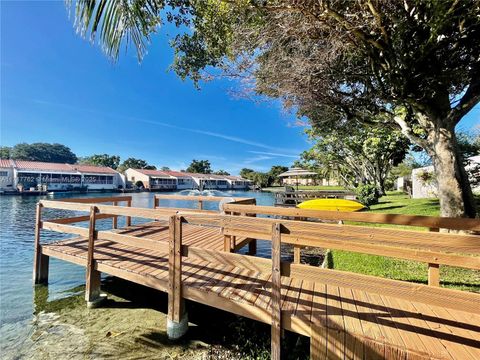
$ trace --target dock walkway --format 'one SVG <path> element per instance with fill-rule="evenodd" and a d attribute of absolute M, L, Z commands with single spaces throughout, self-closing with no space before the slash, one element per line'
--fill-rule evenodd
<path fill-rule="evenodd" d="M 41 228 L 78 235 L 74 238 L 38 245 L 34 277 L 37 283 L 48 281 L 48 258 L 52 257 L 85 266 L 87 270 L 87 300 L 92 301 L 99 293 L 99 274 L 106 273 L 169 293 L 169 320 L 180 322 L 185 311 L 182 299 L 195 301 L 272 325 L 272 358 L 280 358 L 280 330 L 285 329 L 311 338 L 311 358 L 319 359 L 480 359 L 480 295 L 466 292 L 317 268 L 306 265 L 280 262 L 280 242 L 305 246 L 328 237 L 335 248 L 335 236 L 328 236 L 328 229 L 349 236 L 347 226 L 219 214 L 163 209 L 142 209 L 83 203 L 43 201 L 39 204 L 38 236 Z M 89 211 L 90 229 L 66 225 L 67 219 L 40 220 L 43 207 Z M 95 219 L 121 215 L 151 218 L 151 222 L 126 227 L 109 231 L 95 231 Z M 480 254 L 479 236 L 437 234 L 436 251 L 448 240 L 460 250 Z M 239 244 L 252 244 L 254 237 L 272 241 L 272 259 L 257 258 L 254 254 L 242 255 L 233 253 Z M 290 210 L 244 205 L 240 204 L 225 205 L 226 213 L 252 215 L 257 213 L 280 212 Z M 437 257 L 438 262 L 454 262 L 462 258 L 462 267 L 480 268 L 479 258 L 475 256 L 448 255 L 444 258 Z M 372 253 L 372 236 L 382 234 L 382 242 L 390 238 L 390 230 L 370 229 L 369 240 L 359 240 Z M 406 232 L 397 240 L 396 250 L 407 234 L 411 243 L 418 232 Z M 461 225 L 470 229 L 480 228 L 480 223 L 467 221 Z M 289 214 L 303 218 L 313 213 Z M 85 221 L 85 217 L 75 217 L 70 219 Z M 415 256 L 421 256 L 422 250 L 417 248 Z M 448 220 L 436 224 L 446 227 Z M 357 238 L 363 235 L 358 226 Z M 349 242 L 355 250 L 355 239 Z M 322 230 L 326 237 L 314 232 Z M 396 222 L 408 220 L 401 217 Z M 428 240 L 430 233 L 423 233 Z"/>

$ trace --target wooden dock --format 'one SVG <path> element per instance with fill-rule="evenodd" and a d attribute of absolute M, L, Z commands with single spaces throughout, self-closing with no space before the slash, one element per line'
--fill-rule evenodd
<path fill-rule="evenodd" d="M 294 190 L 292 191 L 278 191 L 274 193 L 275 197 L 275 206 L 288 207 L 294 207 L 299 204 L 303 202 L 308 200 L 321 199 L 343 199 L 356 200 L 356 195 L 353 191 L 339 190 L 321 190 L 317 191 L 309 190 Z"/>
<path fill-rule="evenodd" d="M 222 213 L 201 210 L 160 208 L 150 209 L 117 206 L 121 201 L 131 205 L 130 197 L 59 201 L 41 201 L 38 205 L 34 273 L 35 283 L 48 283 L 48 258 L 53 257 L 86 267 L 86 300 L 92 304 L 100 296 L 100 273 L 105 273 L 169 293 L 168 318 L 174 323 L 180 323 L 186 314 L 184 299 L 201 303 L 272 325 L 272 359 L 280 359 L 282 329 L 311 337 L 311 359 L 480 359 L 480 294 L 441 288 L 438 270 L 440 265 L 450 265 L 480 270 L 480 235 L 467 235 L 426 232 L 279 219 L 283 217 L 333 221 L 342 220 L 422 226 L 434 229 L 444 228 L 480 231 L 480 221 L 476 219 L 455 219 L 398 215 L 343 213 L 255 206 L 253 199 L 241 199 L 236 203 L 224 204 Z M 339 249 L 403 258 L 429 263 L 429 286 L 314 267 L 300 264 L 298 255 L 305 246 Z M 43 221 L 42 211 L 47 208 L 84 212 L 89 215 Z M 40 243 L 40 233 L 42 229 L 72 234 L 76 237 L 47 243 Z M 272 259 L 255 257 L 255 239 L 271 240 Z M 281 243 L 294 245 L 298 254 L 292 264 L 280 260 Z M 112 230 L 97 230 L 96 221 L 112 217 Z M 119 215 L 127 218 L 125 227 L 117 229 Z M 249 255 L 242 255 L 234 252 L 249 245 Z M 148 219 L 145 223 L 132 225 L 131 218 Z M 69 225 L 88 220 L 89 228 Z M 276 219 L 253 217 L 258 214 L 275 215 Z M 220 201 L 213 198 L 205 200 L 198 197 L 197 201 Z M 99 204 L 104 202 L 118 203 L 114 205 Z"/>

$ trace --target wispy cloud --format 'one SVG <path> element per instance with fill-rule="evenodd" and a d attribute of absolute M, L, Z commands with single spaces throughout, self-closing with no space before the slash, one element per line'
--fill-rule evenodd
<path fill-rule="evenodd" d="M 247 151 L 250 153 L 264 155 L 275 157 L 280 157 L 295 158 L 295 159 L 299 157 L 298 155 L 293 155 L 281 153 L 268 152 L 258 151 Z"/>
<path fill-rule="evenodd" d="M 257 162 L 273 159 L 274 157 L 271 156 L 259 155 L 245 160 L 244 163 L 245 164 L 251 164 Z"/>
<path fill-rule="evenodd" d="M 78 111 L 98 114 L 106 117 L 110 117 L 116 119 L 124 119 L 152 125 L 160 126 L 177 130 L 190 132 L 238 143 L 273 151 L 285 151 L 285 149 L 276 147 L 263 143 L 236 136 L 202 129 L 178 126 L 171 123 L 136 117 L 125 116 L 117 114 L 103 112 L 87 108 L 73 106 L 68 104 L 58 103 L 47 101 L 40 99 L 32 99 L 33 102 L 42 105 L 61 107 Z M 283 155 L 275 155 L 279 157 Z"/>
<path fill-rule="evenodd" d="M 205 130 L 193 128 L 179 126 L 168 123 L 139 118 L 130 118 L 131 120 L 135 120 L 140 122 L 166 127 L 183 131 L 186 131 L 204 135 L 218 138 L 229 141 L 262 148 L 269 150 L 281 150 L 281 149 L 262 143 L 253 141 L 243 138 L 221 133 Z"/>

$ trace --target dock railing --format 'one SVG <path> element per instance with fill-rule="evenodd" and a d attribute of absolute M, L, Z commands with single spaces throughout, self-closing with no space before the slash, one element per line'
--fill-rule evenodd
<path fill-rule="evenodd" d="M 201 297 L 182 284 L 182 258 L 196 259 L 219 264 L 230 264 L 235 267 L 271 275 L 271 308 L 259 310 L 246 306 L 235 308 L 238 314 L 272 324 L 272 359 L 280 359 L 281 329 L 285 327 L 281 305 L 282 277 L 286 277 L 372 293 L 476 314 L 480 314 L 480 295 L 475 293 L 346 272 L 281 261 L 280 252 L 282 243 L 303 247 L 327 248 L 410 260 L 437 265 L 445 265 L 480 270 L 480 234 L 459 234 L 363 226 L 216 214 L 184 211 L 173 209 L 148 209 L 87 203 L 41 200 L 37 208 L 36 255 L 40 252 L 41 259 L 40 229 L 45 229 L 78 235 L 88 239 L 87 275 L 86 280 L 86 300 L 93 303 L 100 293 L 100 277 L 95 256 L 95 241 L 106 240 L 131 246 L 168 253 L 168 291 L 169 297 L 168 316 L 171 321 L 179 322 L 184 311 L 183 297 L 202 302 L 207 301 L 206 295 Z M 453 229 L 477 232 L 480 228 L 480 219 L 460 219 L 421 217 L 398 215 L 323 212 L 315 214 L 297 209 L 295 213 L 272 213 L 273 209 L 244 205 L 226 205 L 225 210 L 233 213 L 254 214 L 265 214 L 305 218 L 314 217 L 332 220 L 356 221 Z M 225 236 L 244 236 L 271 241 L 272 259 L 212 250 L 183 244 L 183 228 L 185 224 L 220 228 Z M 161 219 L 169 222 L 169 242 L 161 242 L 113 232 L 96 230 L 96 220 L 106 215 L 137 217 L 155 220 Z M 290 324 L 290 329 L 310 337 L 312 359 L 321 358 L 325 339 L 323 332 L 327 321 L 324 314 L 310 318 L 307 328 L 304 322 Z M 89 229 L 41 219 L 41 207 L 89 212 Z M 48 255 L 46 269 L 42 259 L 35 266 L 35 281 L 40 283 L 48 272 Z M 210 305 L 223 309 L 230 309 L 218 298 L 207 299 Z"/>
<path fill-rule="evenodd" d="M 321 191 L 309 190 L 304 191 L 300 190 L 295 190 L 293 191 L 281 191 L 275 192 L 275 205 L 277 206 L 294 207 L 299 204 L 303 202 L 308 200 L 329 198 L 332 199 L 348 199 L 355 200 L 357 196 L 354 192 L 345 190 L 325 190 Z"/>
<path fill-rule="evenodd" d="M 316 223 L 302 221 L 256 218 L 237 216 L 222 216 L 179 213 L 170 223 L 175 235 L 169 240 L 174 242 L 175 251 L 171 255 L 175 264 L 180 264 L 174 268 L 175 274 L 174 279 L 181 278 L 181 256 L 193 257 L 224 264 L 231 264 L 238 267 L 263 273 L 271 273 L 271 293 L 272 359 L 280 359 L 280 349 L 282 316 L 281 301 L 281 277 L 287 277 L 352 289 L 360 290 L 391 297 L 480 314 L 480 295 L 473 293 L 394 280 L 286 262 L 281 261 L 280 252 L 281 244 L 291 244 L 314 247 L 340 249 L 356 252 L 480 270 L 480 235 L 431 233 L 416 231 Z M 223 228 L 224 234 L 240 236 L 247 234 L 257 238 L 271 241 L 272 258 L 268 259 L 182 246 L 182 226 L 186 223 L 202 226 L 214 226 Z M 321 318 L 315 319 L 312 315 L 312 322 L 310 331 L 311 343 L 311 358 L 323 358 L 321 352 L 324 347 L 317 345 L 324 340 L 322 330 L 325 324 Z M 172 289 L 178 289 L 180 284 L 172 284 Z M 480 226 L 479 220 L 475 221 L 474 228 Z M 179 289 L 175 298 L 182 297 Z M 467 221 L 471 228 L 473 223 Z"/>
<path fill-rule="evenodd" d="M 371 224 L 382 224 L 426 228 L 432 232 L 438 232 L 441 230 L 454 230 L 474 232 L 480 233 L 480 219 L 438 217 L 394 214 L 351 212 L 329 211 L 316 210 L 292 208 L 283 208 L 268 206 L 238 206 L 235 204 L 225 204 L 224 209 L 227 212 L 233 213 L 241 211 L 248 214 L 255 215 L 272 216 L 278 218 L 291 218 L 301 220 L 310 219 L 316 221 L 347 222 Z M 439 263 L 433 262 L 428 264 L 428 285 L 439 286 Z M 294 262 L 299 264 L 300 260 L 302 246 L 294 243 Z"/>
<path fill-rule="evenodd" d="M 191 195 L 193 196 L 185 195 L 154 195 L 154 208 L 160 208 L 160 200 L 166 200 L 175 201 L 175 200 L 196 202 L 198 210 L 204 210 L 204 202 L 221 202 L 227 200 L 234 204 L 255 205 L 257 199 L 248 197 L 231 197 L 209 196 L 203 196 Z M 218 212 L 216 211 L 210 211 L 213 212 Z"/>

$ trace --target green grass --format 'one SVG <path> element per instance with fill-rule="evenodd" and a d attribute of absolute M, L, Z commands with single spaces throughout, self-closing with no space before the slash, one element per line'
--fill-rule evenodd
<path fill-rule="evenodd" d="M 346 190 L 344 187 L 340 186 L 323 186 L 303 185 L 299 185 L 297 190 L 322 190 L 326 191 L 331 190 Z M 275 192 L 285 191 L 285 186 L 271 186 L 273 187 L 262 188 L 262 191 Z M 292 185 L 293 188 L 296 189 L 296 186 Z"/>
<path fill-rule="evenodd" d="M 392 279 L 423 283 L 427 284 L 427 265 L 422 263 L 411 261 L 364 254 L 353 253 L 344 251 L 333 250 L 332 254 L 333 266 L 335 269 L 388 278 Z M 392 192 L 381 198 L 379 204 L 374 205 L 366 212 L 419 215 L 438 216 L 440 211 L 439 204 L 437 199 L 411 199 L 403 193 Z M 450 288 L 480 292 L 480 271 L 471 270 L 447 266 L 441 266 L 440 271 L 441 285 Z M 381 224 L 371 224 L 371 226 L 390 226 Z M 397 226 L 405 228 L 412 229 L 412 227 Z"/>

